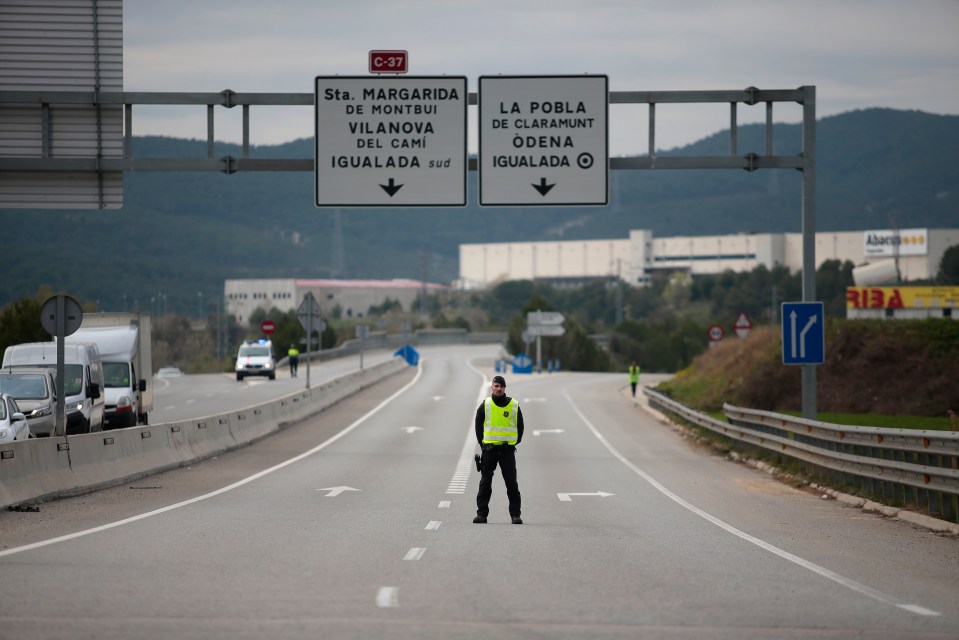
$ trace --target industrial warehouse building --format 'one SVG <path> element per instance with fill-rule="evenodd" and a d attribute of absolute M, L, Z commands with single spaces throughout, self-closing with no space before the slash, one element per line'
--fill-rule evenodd
<path fill-rule="evenodd" d="M 398 302 L 408 311 L 418 296 L 447 290 L 447 286 L 404 279 L 380 280 L 297 279 L 239 279 L 225 281 L 224 293 L 227 313 L 234 316 L 239 323 L 247 323 L 252 313 L 258 309 L 266 311 L 274 307 L 283 312 L 297 309 L 307 293 L 312 293 L 319 306 L 324 317 L 334 317 L 337 313 L 344 318 L 358 318 L 366 316 L 370 307 L 381 305 L 389 300 Z"/>
<path fill-rule="evenodd" d="M 770 269 L 779 264 L 794 272 L 802 269 L 802 237 L 799 233 L 690 236 L 655 238 L 650 230 L 632 230 L 627 239 L 469 244 L 459 246 L 460 267 L 458 280 L 450 285 L 459 290 L 485 289 L 507 280 L 541 280 L 560 286 L 577 286 L 592 280 L 620 279 L 633 286 L 644 286 L 655 273 L 683 271 L 695 276 L 721 273 L 727 270 L 744 273 L 762 265 Z M 258 308 L 268 310 L 274 306 L 282 312 L 296 309 L 308 291 L 314 295 L 325 317 L 332 317 L 337 309 L 343 318 L 366 316 L 371 306 L 378 306 L 389 300 L 398 301 L 407 312 L 419 296 L 448 290 L 446 285 L 409 280 L 239 279 L 225 281 L 226 311 L 242 323 Z M 858 266 L 854 273 L 857 286 L 879 285 L 935 278 L 944 251 L 959 242 L 959 229 L 878 230 L 816 233 L 816 267 L 828 260 L 849 261 Z"/>
<path fill-rule="evenodd" d="M 719 274 L 724 271 L 745 272 L 762 265 L 770 269 L 779 264 L 795 272 L 802 269 L 802 237 L 801 233 L 749 234 L 655 238 L 650 230 L 632 230 L 627 239 L 473 244 L 459 245 L 460 277 L 454 286 L 460 289 L 484 289 L 503 281 L 525 279 L 550 281 L 558 285 L 577 285 L 589 280 L 618 278 L 631 285 L 644 286 L 654 273 L 682 271 L 695 275 Z M 889 229 L 816 233 L 816 267 L 828 260 L 850 261 L 856 266 L 857 284 L 881 284 L 895 282 L 897 275 L 903 281 L 935 278 L 943 253 L 951 246 L 959 244 L 959 229 Z"/>

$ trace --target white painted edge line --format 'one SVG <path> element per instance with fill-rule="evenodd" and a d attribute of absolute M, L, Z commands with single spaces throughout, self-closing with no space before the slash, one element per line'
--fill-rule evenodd
<path fill-rule="evenodd" d="M 382 587 L 377 591 L 376 600 L 377 606 L 381 608 L 395 608 L 399 606 L 398 599 L 398 587 Z"/>
<path fill-rule="evenodd" d="M 615 449 L 578 408 L 565 389 L 563 395 L 579 417 L 601 443 L 619 460 L 662 494 L 679 505 L 713 524 L 738 537 L 786 560 L 859 593 L 884 603 L 919 615 L 939 617 L 940 613 L 917 605 L 900 602 L 895 598 L 786 551 L 738 529 L 690 503 L 671 491 L 622 455 Z"/>
<path fill-rule="evenodd" d="M 438 530 L 442 524 L 442 521 L 437 521 L 433 520 L 435 521 L 429 521 L 429 522 L 425 528 L 425 530 Z"/>
<path fill-rule="evenodd" d="M 416 375 L 412 381 L 341 431 L 324 442 L 309 450 L 274 466 L 247 477 L 220 489 L 177 503 L 135 516 L 89 529 L 1 551 L 0 558 L 97 533 L 135 522 L 223 494 L 247 484 L 310 456 L 320 451 L 346 435 L 381 410 L 396 398 L 403 394 L 418 381 L 422 373 L 422 367 L 418 366 Z"/>
<path fill-rule="evenodd" d="M 414 547 L 409 550 L 403 559 L 410 561 L 420 560 L 424 554 L 427 548 L 420 548 Z"/>

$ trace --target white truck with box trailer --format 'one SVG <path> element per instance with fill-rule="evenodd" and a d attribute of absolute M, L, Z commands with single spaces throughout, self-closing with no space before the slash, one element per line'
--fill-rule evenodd
<path fill-rule="evenodd" d="M 65 338 L 65 343 L 93 343 L 97 345 L 103 365 L 105 405 L 105 429 L 114 429 L 148 424 L 149 413 L 153 407 L 151 329 L 150 315 L 132 313 L 88 313 L 83 316 L 80 329 Z"/>

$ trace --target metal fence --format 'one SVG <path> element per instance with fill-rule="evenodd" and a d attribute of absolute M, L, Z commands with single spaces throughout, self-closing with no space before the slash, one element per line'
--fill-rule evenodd
<path fill-rule="evenodd" d="M 758 448 L 797 462 L 810 474 L 887 504 L 916 506 L 948 521 L 959 523 L 959 432 L 838 425 L 771 412 L 743 408 L 724 404 L 726 423 L 694 410 L 650 388 L 643 388 L 651 406 L 750 447 Z"/>

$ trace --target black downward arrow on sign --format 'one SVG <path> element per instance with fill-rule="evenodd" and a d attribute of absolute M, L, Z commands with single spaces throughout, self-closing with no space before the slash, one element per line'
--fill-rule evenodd
<path fill-rule="evenodd" d="M 390 178 L 388 184 L 389 185 L 380 185 L 389 196 L 392 197 L 402 188 L 402 184 L 396 186 L 394 178 Z"/>
<path fill-rule="evenodd" d="M 536 183 L 531 184 L 541 195 L 545 197 L 548 192 L 555 186 L 555 183 L 547 185 L 545 176 L 541 180 L 539 185 L 535 184 Z"/>

